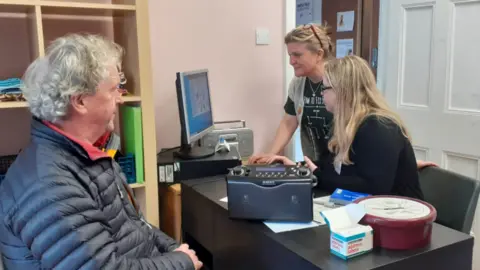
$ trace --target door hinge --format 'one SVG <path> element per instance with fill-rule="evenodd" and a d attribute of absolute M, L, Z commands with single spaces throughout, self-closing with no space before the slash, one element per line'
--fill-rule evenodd
<path fill-rule="evenodd" d="M 372 58 L 371 62 L 371 66 L 373 69 L 377 69 L 378 65 L 378 48 L 373 48 L 372 51 L 371 60 Z"/>

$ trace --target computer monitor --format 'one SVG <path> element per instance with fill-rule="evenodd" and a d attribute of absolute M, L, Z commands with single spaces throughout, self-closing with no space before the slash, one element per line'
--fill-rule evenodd
<path fill-rule="evenodd" d="M 214 124 L 211 103 L 210 89 L 209 85 L 208 70 L 203 70 L 199 70 L 184 72 L 177 72 L 176 77 L 176 82 L 177 96 L 181 128 L 181 145 L 180 150 L 176 152 L 176 156 L 185 159 L 191 159 L 204 158 L 215 154 L 215 150 L 204 147 L 200 147 L 194 143 L 198 141 L 209 132 L 214 129 Z"/>

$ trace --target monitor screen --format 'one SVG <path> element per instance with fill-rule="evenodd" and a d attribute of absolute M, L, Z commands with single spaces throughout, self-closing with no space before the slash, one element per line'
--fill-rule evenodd
<path fill-rule="evenodd" d="M 205 71 L 197 72 L 187 73 L 183 75 L 184 101 L 185 108 L 184 106 L 187 127 L 186 128 L 190 142 L 197 140 L 201 136 L 203 135 L 202 132 L 210 128 L 214 125 L 211 107 L 210 92 L 208 78 L 208 72 Z"/>

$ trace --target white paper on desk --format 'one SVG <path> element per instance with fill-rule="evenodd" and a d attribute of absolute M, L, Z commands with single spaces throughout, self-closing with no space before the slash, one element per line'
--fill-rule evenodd
<path fill-rule="evenodd" d="M 320 212 L 328 209 L 332 209 L 321 205 L 313 204 L 313 222 L 305 223 L 281 222 L 264 222 L 270 229 L 276 233 L 281 232 L 313 227 L 327 224 L 323 218 L 320 214 Z M 323 201 L 328 202 L 330 196 L 326 196 L 324 197 L 317 198 L 313 201 Z M 228 201 L 228 196 L 223 198 L 219 199 L 219 201 L 227 203 Z"/>
<path fill-rule="evenodd" d="M 322 217 L 320 213 L 323 211 L 329 209 L 325 207 L 325 206 L 317 204 L 313 204 L 313 220 L 321 225 L 325 225 L 326 223 L 326 222 L 323 217 Z"/>
<path fill-rule="evenodd" d="M 323 196 L 325 197 L 320 197 L 313 199 L 313 220 L 321 225 L 325 225 L 327 223 L 326 222 L 320 213 L 327 210 L 332 209 L 324 205 L 325 204 L 329 203 L 330 196 Z"/>
<path fill-rule="evenodd" d="M 264 222 L 265 225 L 270 228 L 273 232 L 277 233 L 289 231 L 297 230 L 315 227 L 321 225 L 313 221 L 311 222 L 306 223 L 292 222 Z"/>
<path fill-rule="evenodd" d="M 327 196 L 319 197 L 313 199 L 314 204 L 315 202 L 320 203 L 328 203 L 330 198 L 330 195 Z"/>

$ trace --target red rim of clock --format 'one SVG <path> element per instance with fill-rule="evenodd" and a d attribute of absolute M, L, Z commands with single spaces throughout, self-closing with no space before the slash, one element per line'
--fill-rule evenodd
<path fill-rule="evenodd" d="M 431 223 L 435 221 L 437 214 L 436 209 L 430 204 L 424 201 L 417 199 L 401 196 L 377 195 L 375 196 L 369 196 L 357 199 L 353 202 L 358 204 L 358 203 L 365 200 L 376 198 L 394 198 L 405 199 L 417 202 L 426 205 L 430 209 L 430 213 L 426 216 L 419 218 L 402 220 L 400 219 L 394 219 L 381 217 L 372 215 L 367 213 L 362 220 L 370 224 L 374 224 L 383 225 L 390 227 L 409 227 L 422 226 L 426 223 Z"/>

